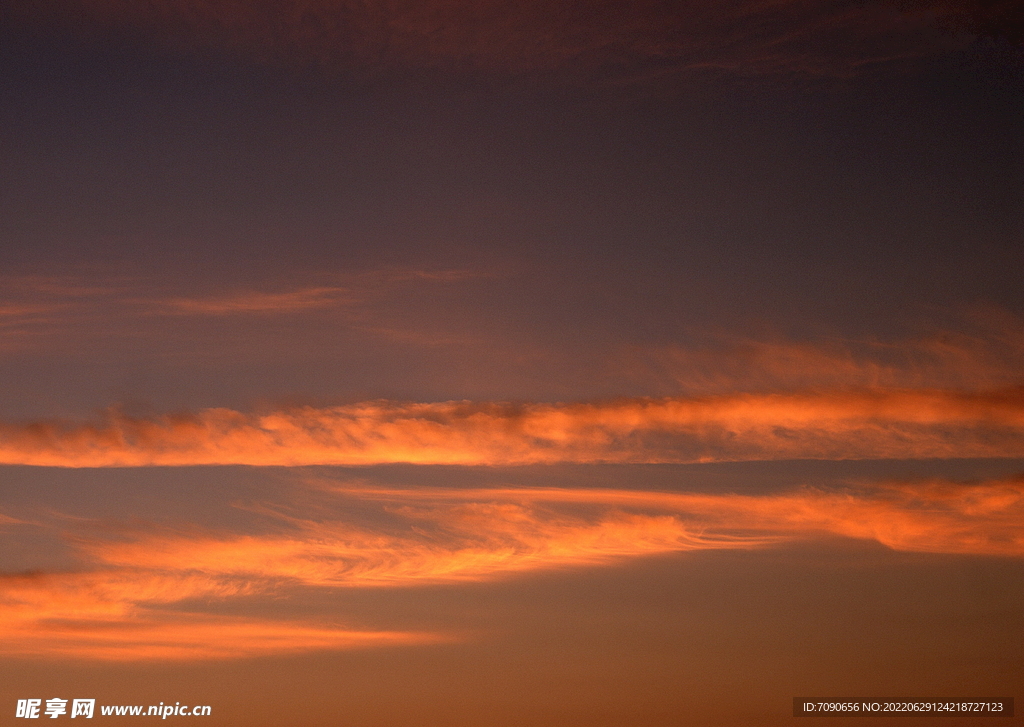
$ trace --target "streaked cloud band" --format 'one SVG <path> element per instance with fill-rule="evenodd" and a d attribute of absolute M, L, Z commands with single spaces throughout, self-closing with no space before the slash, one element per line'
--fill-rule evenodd
<path fill-rule="evenodd" d="M 542 570 L 607 566 L 650 555 L 707 550 L 755 550 L 792 542 L 839 537 L 874 542 L 897 551 L 1020 558 L 1024 553 L 1024 482 L 1013 478 L 972 483 L 937 480 L 880 483 L 828 490 L 810 488 L 760 495 L 574 488 L 388 489 L 341 483 L 317 483 L 329 498 L 314 518 L 307 509 L 278 505 L 260 511 L 277 521 L 254 532 L 165 527 L 74 536 L 84 571 L 0 576 L 0 653 L 23 656 L 112 660 L 222 659 L 266 654 L 434 643 L 465 638 L 465 634 L 424 630 L 362 629 L 298 618 L 272 620 L 252 615 L 225 616 L 204 611 L 217 602 L 258 611 L 260 600 L 300 596 L 302 592 L 433 586 L 491 581 Z"/>
<path fill-rule="evenodd" d="M 676 463 L 757 460 L 988 457 L 1024 457 L 1024 389 L 976 393 L 938 390 L 875 390 L 733 395 L 694 398 L 632 399 L 570 404 L 470 402 L 410 403 L 375 401 L 338 407 L 300 407 L 251 415 L 228 409 L 208 409 L 197 413 L 137 419 L 112 410 L 101 423 L 42 422 L 0 425 L 0 463 L 66 467 L 175 466 L 222 464 L 294 466 L 309 465 L 367 465 L 388 463 L 502 465 L 566 462 Z"/>

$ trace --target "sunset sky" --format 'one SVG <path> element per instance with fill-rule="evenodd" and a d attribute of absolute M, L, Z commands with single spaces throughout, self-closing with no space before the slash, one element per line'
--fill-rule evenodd
<path fill-rule="evenodd" d="M 209 727 L 730 727 L 791 725 L 793 699 L 1024 700 L 1024 36 L 1017 2 L 927 0 L 4 0 L 0 19 L 0 725 L 15 724 L 18 699 L 95 698 L 98 705 L 210 704 Z M 1000 725 L 1018 718 L 925 718 L 870 720 L 870 724 Z M 851 724 L 849 718 L 799 719 L 798 724 Z"/>

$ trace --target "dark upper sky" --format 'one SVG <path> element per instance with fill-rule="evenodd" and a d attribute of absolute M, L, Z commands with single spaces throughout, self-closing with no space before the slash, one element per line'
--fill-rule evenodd
<path fill-rule="evenodd" d="M 210 279 L 256 285 L 290 273 L 390 266 L 545 271 L 580 296 L 604 295 L 627 307 L 654 298 L 676 315 L 680 309 L 797 316 L 808 309 L 842 323 L 912 305 L 948 305 L 982 299 L 1013 308 L 1021 213 L 1021 84 L 1019 56 L 1008 45 L 943 32 L 935 19 L 882 4 L 833 2 L 727 3 L 709 9 L 701 3 L 400 3 L 363 6 L 353 3 L 14 3 L 5 27 L 3 90 L 5 264 L 20 272 L 54 266 L 111 266 L 116 273 L 175 275 L 201 285 Z"/>
<path fill-rule="evenodd" d="M 281 395 L 447 398 L 571 398 L 670 391 L 608 378 L 604 358 L 622 348 L 666 345 L 724 330 L 745 335 L 887 337 L 947 328 L 965 315 L 1020 315 L 1021 221 L 1024 217 L 1022 60 L 1007 39 L 971 36 L 970 21 L 1013 29 L 992 7 L 978 5 L 969 17 L 937 5 L 901 12 L 898 5 L 860 2 L 602 3 L 126 3 L 83 0 L 72 3 L 10 3 L 3 29 L 0 121 L 4 146 L 0 220 L 9 306 L 59 306 L 61 314 L 13 317 L 7 327 L 36 353 L 5 368 L 37 398 L 69 355 L 42 329 L 97 331 L 143 297 L 212 296 L 251 291 L 269 294 L 418 271 L 445 278 L 430 289 L 378 292 L 359 325 L 406 336 L 405 349 L 370 352 L 379 342 L 337 341 L 329 320 L 311 324 L 335 360 L 343 348 L 350 364 L 324 382 L 302 372 L 287 338 L 291 320 L 201 330 L 159 320 L 160 335 L 179 351 L 233 358 L 234 379 L 217 385 L 231 403 Z M 169 407 L 213 404 L 217 394 L 186 394 L 162 374 L 167 352 L 137 341 L 157 324 L 143 315 L 121 339 L 74 347 L 87 381 L 107 380 L 83 404 L 140 399 Z M 494 334 L 520 353 L 514 364 L 506 351 L 446 380 L 443 363 L 496 345 L 477 341 Z M 247 366 L 238 350 L 289 350 L 288 362 Z M 121 377 L 109 374 L 112 361 L 144 357 L 156 359 Z M 104 303 L 81 291 L 91 286 L 109 291 Z M 218 353 L 215 339 L 238 344 Z"/>

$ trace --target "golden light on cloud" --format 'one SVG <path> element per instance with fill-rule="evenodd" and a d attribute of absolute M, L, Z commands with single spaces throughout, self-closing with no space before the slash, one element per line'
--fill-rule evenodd
<path fill-rule="evenodd" d="M 398 533 L 359 528 L 336 522 L 295 522 L 299 530 L 287 535 L 259 536 L 160 536 L 129 543 L 100 543 L 89 548 L 96 560 L 114 566 L 173 572 L 186 563 L 194 570 L 216 578 L 290 579 L 309 585 L 356 587 L 367 586 L 396 586 L 483 580 L 504 574 L 563 566 L 598 565 L 647 554 L 713 548 L 751 548 L 774 540 L 769 536 L 704 535 L 676 517 L 607 511 L 589 518 L 507 501 L 506 492 L 480 493 L 481 502 L 428 503 L 407 496 L 401 506 L 386 509 L 404 525 Z"/>
<path fill-rule="evenodd" d="M 3 628 L 3 653 L 12 656 L 111 661 L 151 661 L 231 659 L 326 650 L 338 650 L 437 643 L 451 638 L 431 634 L 394 631 L 364 631 L 265 619 L 200 616 L 185 614 L 149 614 L 148 617 L 94 622 L 42 622 L 34 619 L 27 623 L 13 623 Z"/>
<path fill-rule="evenodd" d="M 834 536 L 874 541 L 897 551 L 1012 557 L 1024 557 L 1024 480 L 1010 479 L 967 484 L 945 481 L 895 482 L 838 490 L 805 489 L 760 495 L 571 488 L 393 489 L 318 483 L 334 504 L 317 519 L 277 509 L 276 525 L 258 532 L 148 530 L 140 534 L 73 539 L 90 570 L 74 573 L 11 575 L 0 578 L 0 653 L 25 656 L 100 659 L 212 659 L 315 650 L 430 643 L 454 639 L 456 635 L 414 631 L 356 630 L 298 620 L 212 615 L 196 612 L 196 603 L 254 603 L 262 597 L 281 598 L 305 589 L 391 588 L 487 581 L 545 569 L 603 566 L 654 554 L 719 549 L 760 549 L 788 542 Z"/>
<path fill-rule="evenodd" d="M 337 493 L 358 503 L 376 502 L 393 524 L 370 529 L 340 521 L 317 521 L 288 516 L 289 532 L 261 537 L 163 533 L 128 542 L 97 542 L 87 546 L 92 558 L 109 566 L 174 572 L 183 564 L 212 578 L 294 579 L 308 585 L 349 586 L 384 586 L 481 580 L 508 573 L 564 566 L 598 565 L 655 553 L 716 549 L 753 549 L 796 539 L 828 535 L 873 540 L 896 550 L 1010 556 L 1024 556 L 1024 481 L 1007 480 L 968 485 L 946 482 L 894 483 L 848 491 L 801 490 L 769 495 L 646 492 L 631 490 L 540 488 L 383 490 L 342 487 Z"/>
<path fill-rule="evenodd" d="M 674 463 L 755 460 L 988 457 L 1024 457 L 1024 389 L 977 392 L 912 389 L 726 395 L 693 398 L 629 399 L 577 404 L 513 404 L 485 402 L 401 403 L 374 401 L 340 407 L 300 407 L 256 415 L 225 409 L 208 409 L 195 414 L 136 419 L 112 411 L 101 424 L 43 422 L 0 425 L 0 463 L 67 467 L 170 466 L 225 464 L 295 466 L 319 464 L 362 465 L 389 463 L 499 465 L 567 462 Z"/>
<path fill-rule="evenodd" d="M 255 594 L 264 587 L 253 583 L 219 580 L 193 572 L 181 563 L 177 573 L 120 569 L 81 573 L 33 574 L 0 577 L 0 652 L 8 656 L 119 661 L 224 659 L 299 652 L 432 643 L 451 638 L 432 633 L 353 629 L 298 620 L 276 620 L 247 616 L 224 616 L 170 610 L 162 607 L 190 599 L 221 600 Z"/>
<path fill-rule="evenodd" d="M 433 635 L 392 631 L 359 631 L 256 619 L 197 617 L 179 617 L 173 619 L 161 618 L 127 624 L 90 625 L 87 629 L 76 625 L 47 625 L 48 637 L 45 641 L 31 636 L 15 640 L 13 652 L 28 655 L 117 661 L 229 659 L 324 650 L 337 650 L 436 643 L 447 639 Z"/>

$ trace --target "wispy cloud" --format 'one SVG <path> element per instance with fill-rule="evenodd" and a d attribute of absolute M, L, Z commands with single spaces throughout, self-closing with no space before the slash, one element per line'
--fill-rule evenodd
<path fill-rule="evenodd" d="M 343 303 L 353 298 L 363 299 L 405 288 L 414 283 L 454 283 L 489 275 L 484 272 L 459 269 L 418 269 L 392 268 L 357 272 L 323 272 L 308 276 L 311 280 L 305 284 L 281 285 L 272 290 L 242 289 L 200 297 L 175 295 L 157 278 L 94 275 L 86 276 L 49 276 L 27 275 L 0 277 L 0 315 L 18 315 L 95 301 L 204 314 L 212 313 L 255 312 L 298 309 Z"/>
<path fill-rule="evenodd" d="M 322 522 L 290 518 L 292 532 L 274 536 L 213 537 L 165 535 L 128 543 L 99 543 L 88 547 L 93 558 L 111 565 L 164 571 L 177 569 L 185 562 L 195 571 L 219 577 L 248 578 L 264 581 L 289 578 L 307 585 L 342 587 L 404 586 L 484 580 L 507 574 L 555 567 L 598 565 L 649 554 L 688 550 L 755 547 L 771 540 L 770 536 L 707 535 L 671 516 L 630 513 L 607 509 L 612 503 L 604 502 L 600 512 L 583 515 L 540 505 L 545 499 L 531 500 L 529 492 L 471 492 L 459 502 L 433 498 L 431 493 L 368 493 L 371 500 L 375 497 L 392 501 L 388 511 L 398 530 L 370 529 L 341 522 Z"/>
<path fill-rule="evenodd" d="M 301 619 L 211 615 L 209 605 L 230 602 L 235 610 L 259 610 L 259 598 L 290 599 L 303 589 L 376 589 L 488 581 L 540 570 L 605 566 L 653 554 L 720 549 L 759 549 L 799 540 L 836 536 L 873 541 L 898 551 L 1024 558 L 1024 478 L 965 483 L 937 480 L 857 485 L 838 490 L 804 489 L 761 495 L 569 488 L 387 489 L 324 481 L 312 483 L 331 499 L 327 507 L 263 506 L 258 510 L 272 522 L 258 533 L 162 528 L 73 537 L 84 571 L 0 576 L 0 653 L 25 656 L 119 660 L 231 658 L 324 649 L 423 644 L 459 638 L 456 633 L 355 629 Z"/>
<path fill-rule="evenodd" d="M 1024 388 L 989 392 L 965 392 L 934 390 L 871 390 L 782 394 L 744 394 L 693 398 L 631 399 L 579 404 L 515 404 L 483 402 L 405 403 L 374 401 L 341 407 L 302 407 L 249 415 L 229 409 L 210 409 L 193 414 L 137 419 L 112 410 L 103 422 L 86 424 L 55 421 L 0 425 L 0 463 L 72 467 L 226 464 L 295 466 L 318 464 L 355 465 L 394 463 L 493 465 L 568 462 L 696 462 L 753 460 L 978 457 L 1024 457 Z"/>
<path fill-rule="evenodd" d="M 249 616 L 224 616 L 162 608 L 187 599 L 221 600 L 248 595 L 256 589 L 250 584 L 232 584 L 189 571 L 186 565 L 173 574 L 122 570 L 63 574 L 0 575 L 0 652 L 8 656 L 121 661 L 223 659 L 312 651 L 433 643 L 446 637 L 431 633 L 350 629 L 333 624 L 269 619 Z"/>
<path fill-rule="evenodd" d="M 36 316 L 40 314 L 51 313 L 61 308 L 63 306 L 51 304 L 7 304 L 5 305 L 0 305 L 0 325 L 6 325 L 12 320 L 20 320 L 30 316 Z"/>
<path fill-rule="evenodd" d="M 232 295 L 207 298 L 171 298 L 150 303 L 157 312 L 174 313 L 186 315 L 223 315 L 253 313 L 277 313 L 336 307 L 359 302 L 363 299 L 354 291 L 339 287 L 312 287 L 274 293 L 258 292 L 245 292 Z"/>
<path fill-rule="evenodd" d="M 0 329 L 4 334 L 0 350 L 64 348 L 74 341 L 78 350 L 103 349 L 112 339 L 155 340 L 167 338 L 167 319 L 175 319 L 178 331 L 213 320 L 226 320 L 248 340 L 255 329 L 242 329 L 269 319 L 289 317 L 319 326 L 329 319 L 342 329 L 405 343 L 435 345 L 438 340 L 463 340 L 443 332 L 421 339 L 423 331 L 405 330 L 392 310 L 433 286 L 453 285 L 491 274 L 482 270 L 389 268 L 376 270 L 307 274 L 304 279 L 256 287 L 224 286 L 208 292 L 184 291 L 157 277 L 77 276 L 0 276 Z M 264 340 L 264 350 L 276 344 Z"/>
<path fill-rule="evenodd" d="M 607 508 L 671 514 L 672 518 L 691 538 L 678 540 L 672 550 L 760 547 L 785 540 L 826 534 L 872 540 L 898 551 L 1024 556 L 1024 478 L 965 483 L 944 480 L 898 481 L 856 485 L 839 491 L 810 488 L 768 495 L 681 493 L 602 489 L 536 488 L 392 490 L 343 486 L 336 489 L 342 494 L 392 503 L 451 503 L 501 501 L 540 509 L 552 505 L 582 505 Z"/>
<path fill-rule="evenodd" d="M 183 660 L 233 658 L 313 651 L 436 643 L 446 637 L 428 633 L 347 629 L 329 624 L 281 621 L 251 616 L 228 616 L 166 610 L 143 606 L 150 576 L 136 573 L 132 579 L 120 574 L 113 576 L 133 592 L 118 599 L 102 593 L 103 574 L 74 575 L 4 576 L 0 581 L 3 602 L 0 606 L 0 652 L 8 656 L 28 656 L 56 659 L 122 660 Z M 188 589 L 178 590 L 180 583 L 174 585 L 174 601 L 188 595 Z"/>
<path fill-rule="evenodd" d="M 965 483 L 945 481 L 895 482 L 857 486 L 838 491 L 809 488 L 767 495 L 683 493 L 581 488 L 385 489 L 342 485 L 331 489 L 343 504 L 376 505 L 381 514 L 373 527 L 328 517 L 316 519 L 286 510 L 277 515 L 288 526 L 272 536 L 179 533 L 148 534 L 129 541 L 88 543 L 84 546 L 90 557 L 109 566 L 173 573 L 187 563 L 190 570 L 213 579 L 293 580 L 308 585 L 336 587 L 384 587 L 485 580 L 513 573 L 562 567 L 603 565 L 650 554 L 715 549 L 756 549 L 790 540 L 829 535 L 876 541 L 894 550 L 1024 557 L 1024 479 Z"/>
<path fill-rule="evenodd" d="M 1024 385 L 1024 321 L 1001 309 L 976 309 L 955 324 L 920 335 L 886 339 L 856 339 L 827 336 L 802 341 L 778 337 L 759 337 L 735 334 L 695 334 L 688 345 L 675 344 L 652 347 L 634 347 L 615 358 L 615 373 L 664 389 L 693 395 L 742 391 L 794 391 L 812 389 L 873 388 L 933 388 L 980 390 Z"/>
<path fill-rule="evenodd" d="M 321 650 L 341 650 L 437 643 L 451 638 L 434 634 L 396 631 L 364 631 L 254 618 L 199 616 L 184 614 L 151 614 L 147 617 L 105 622 L 32 622 L 3 628 L 4 652 L 10 656 L 117 661 L 149 661 L 229 659 L 298 653 Z"/>

